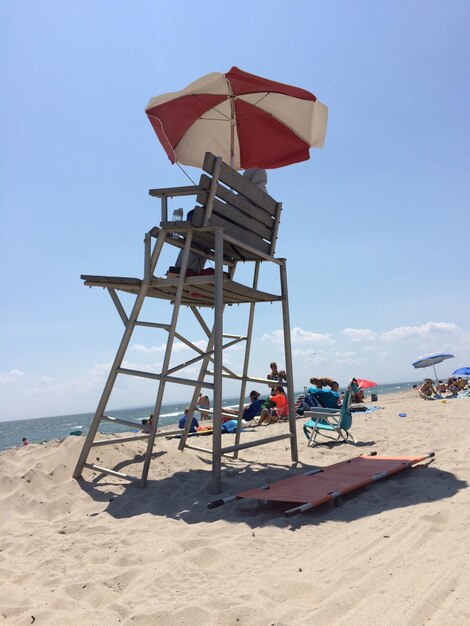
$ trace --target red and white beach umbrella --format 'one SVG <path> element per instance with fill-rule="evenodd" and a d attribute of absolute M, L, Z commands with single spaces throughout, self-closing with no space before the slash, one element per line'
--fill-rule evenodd
<path fill-rule="evenodd" d="M 228 73 L 209 73 L 179 92 L 169 93 L 151 98 L 146 108 L 146 113 L 171 162 L 201 167 L 205 152 L 210 151 L 236 169 L 245 169 L 256 167 L 267 169 L 276 168 L 309 159 L 309 147 L 323 147 L 327 127 L 328 109 L 311 93 L 303 89 L 262 78 L 233 67 Z"/>
<path fill-rule="evenodd" d="M 357 384 L 359 388 L 360 389 L 364 389 L 373 387 L 377 386 L 377 383 L 365 379 L 357 378 L 356 377 Z"/>

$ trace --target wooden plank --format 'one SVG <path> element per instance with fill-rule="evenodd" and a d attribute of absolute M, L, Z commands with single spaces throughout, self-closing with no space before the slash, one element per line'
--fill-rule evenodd
<path fill-rule="evenodd" d="M 98 447 L 102 446 L 115 444 L 120 443 L 124 443 L 139 440 L 148 439 L 148 433 L 146 434 L 137 435 L 125 437 L 119 437 L 121 438 L 115 437 L 111 438 L 102 440 L 96 440 L 92 443 L 92 447 Z"/>
<path fill-rule="evenodd" d="M 258 301 L 259 302 L 264 301 L 268 302 L 273 301 L 279 301 L 282 299 L 282 295 L 273 294 L 249 287 L 240 283 L 232 281 L 231 282 L 227 281 L 224 285 L 224 291 L 234 294 L 240 302 Z"/>
<path fill-rule="evenodd" d="M 232 168 L 226 164 L 222 162 L 219 179 L 237 192 L 252 200 L 258 205 L 262 207 L 271 214 L 275 215 L 276 201 L 270 196 L 261 190 Z M 216 157 L 208 151 L 204 160 L 202 169 L 207 173 L 212 174 Z"/>
<path fill-rule="evenodd" d="M 141 279 L 134 278 L 128 277 L 117 277 L 115 276 L 111 277 L 107 276 L 81 275 L 81 279 L 88 281 L 96 281 L 94 280 L 107 281 L 112 282 L 117 284 L 122 283 L 131 284 L 140 286 L 142 282 Z"/>
<path fill-rule="evenodd" d="M 269 251 L 266 253 L 259 251 L 254 246 L 244 245 L 238 240 L 232 237 L 225 237 L 224 244 L 224 263 L 231 265 L 236 261 L 240 261 L 273 260 Z M 166 222 L 161 224 L 169 229 L 168 230 L 181 229 L 181 233 L 188 229 L 188 223 L 193 229 L 193 236 L 191 246 L 191 251 L 214 260 L 214 236 L 210 229 L 203 229 L 193 225 L 188 222 L 178 222 L 178 226 L 173 226 L 177 222 Z M 185 240 L 182 235 L 180 238 L 167 238 L 166 242 L 176 247 L 180 248 L 184 247 Z M 155 238 L 162 229 L 158 227 L 154 227 L 148 233 Z"/>
<path fill-rule="evenodd" d="M 236 445 L 227 446 L 221 449 L 222 454 L 227 454 L 236 450 L 240 450 L 258 446 L 284 439 L 292 438 L 292 433 L 287 433 L 264 438 L 259 440 L 252 441 L 248 441 L 244 443 Z"/>
<path fill-rule="evenodd" d="M 83 466 L 89 469 L 121 478 L 134 482 L 139 482 L 140 479 L 131 475 L 126 474 L 107 468 L 103 467 L 90 463 L 84 463 Z"/>
<path fill-rule="evenodd" d="M 258 249 L 263 253 L 268 254 L 270 249 L 270 243 L 266 242 L 263 238 L 257 235 L 256 232 L 251 232 L 240 227 L 222 217 L 219 212 L 215 213 L 213 212 L 210 219 L 210 225 L 215 227 L 219 226 L 223 228 L 225 232 L 233 238 L 239 241 L 241 245 L 245 244 L 254 249 Z M 200 225 L 204 217 L 205 210 L 203 207 L 199 207 L 194 211 L 193 220 L 193 225 Z M 218 201 L 214 200 L 214 207 L 217 205 Z"/>
<path fill-rule="evenodd" d="M 186 186 L 167 188 L 149 189 L 149 195 L 153 197 L 168 197 L 181 196 L 196 195 L 199 191 L 201 187 L 194 185 L 196 186 Z"/>
<path fill-rule="evenodd" d="M 226 234 L 225 239 L 227 243 L 234 243 L 234 245 L 241 247 L 243 251 L 243 254 L 247 255 L 246 259 L 263 261 L 264 260 L 280 265 L 282 262 L 282 260 L 271 256 L 268 251 L 267 254 L 263 252 L 258 249 L 252 247 L 247 244 L 239 242 L 239 240 L 234 239 L 230 234 Z"/>
<path fill-rule="evenodd" d="M 276 212 L 275 227 L 274 225 L 273 233 L 271 241 L 271 245 L 270 252 L 271 256 L 274 256 L 277 241 L 278 233 L 280 222 L 280 217 L 282 209 L 282 203 L 278 203 L 277 205 Z"/>
<path fill-rule="evenodd" d="M 235 193 L 228 187 L 218 184 L 216 188 L 216 196 L 226 202 L 235 206 L 241 211 L 263 223 L 271 229 L 277 212 L 271 213 L 262 208 L 253 200 L 247 200 L 243 195 Z M 211 178 L 206 175 L 201 175 L 201 189 L 195 199 L 202 205 L 206 204 L 206 193 L 210 186 Z"/>
<path fill-rule="evenodd" d="M 264 239 L 271 241 L 274 227 L 274 220 L 268 217 L 270 221 L 269 227 L 256 219 L 255 214 L 246 214 L 237 207 L 227 202 L 221 202 L 217 197 L 213 203 L 213 212 L 219 215 L 223 218 L 246 229 L 251 232 L 255 233 Z M 203 205 L 204 196 L 208 196 L 205 192 L 201 192 L 196 199 Z M 237 198 L 236 194 L 227 194 L 228 199 Z M 209 224 L 212 222 L 209 219 Z"/>
<path fill-rule="evenodd" d="M 272 302 L 281 300 L 282 296 L 255 289 L 229 279 L 225 279 L 223 284 L 224 288 L 224 301 L 228 304 L 234 304 L 250 302 Z M 214 280 L 211 275 L 204 276 L 188 278 L 184 288 L 184 296 L 183 301 L 185 305 L 197 305 L 214 306 Z M 139 293 L 141 283 L 139 279 L 127 279 L 123 277 L 86 276 L 86 286 L 110 287 L 131 293 Z M 150 284 L 148 296 L 170 300 L 174 300 L 177 288 L 175 279 L 171 279 L 171 283 L 165 279 L 154 279 Z M 190 295 L 200 293 L 200 297 Z M 202 279 L 204 281 L 200 283 L 196 282 Z"/>
<path fill-rule="evenodd" d="M 179 221 L 164 221 L 160 222 L 160 226 L 162 229 L 173 230 L 188 229 L 192 227 L 192 225 L 191 221 L 185 220 L 181 220 Z"/>
<path fill-rule="evenodd" d="M 239 260 L 243 261 L 248 260 L 256 260 L 259 258 L 256 254 L 254 257 L 252 253 L 239 249 L 242 247 L 234 243 L 224 241 L 224 262 L 232 265 L 234 260 Z M 193 233 L 192 245 L 197 244 L 206 256 L 214 261 L 214 238 L 213 233 L 199 231 L 196 228 Z"/>

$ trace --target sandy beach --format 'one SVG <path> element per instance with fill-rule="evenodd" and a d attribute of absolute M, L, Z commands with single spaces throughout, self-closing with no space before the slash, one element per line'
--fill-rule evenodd
<path fill-rule="evenodd" d="M 296 469 L 290 469 L 289 443 L 283 441 L 242 451 L 240 459 L 225 462 L 223 496 L 373 451 L 380 455 L 416 455 L 433 451 L 436 457 L 407 473 L 398 474 L 343 499 L 341 506 L 325 505 L 287 520 L 282 515 L 290 505 L 242 500 L 208 511 L 210 465 L 209 456 L 193 451 L 177 452 L 177 440 L 158 439 L 148 487 L 144 490 L 109 476 L 98 476 L 86 469 L 80 482 L 70 478 L 84 439 L 75 437 L 0 453 L 1 513 L 0 566 L 0 616 L 2 623 L 48 625 L 107 625 L 122 624 L 280 626 L 354 624 L 383 625 L 470 624 L 469 572 L 470 522 L 470 399 L 424 402 L 411 392 L 380 397 L 377 403 L 383 410 L 355 414 L 352 430 L 357 443 L 309 448 L 302 432 L 303 420 L 297 420 L 300 463 Z M 91 461 L 137 474 L 141 469 L 138 460 L 146 444 L 134 442 L 92 449 Z M 286 426 L 277 424 L 261 430 L 276 433 Z M 210 445 L 210 437 L 199 437 L 198 445 Z"/>

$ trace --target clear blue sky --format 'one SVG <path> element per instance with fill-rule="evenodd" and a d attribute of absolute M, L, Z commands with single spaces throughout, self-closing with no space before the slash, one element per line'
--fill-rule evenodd
<path fill-rule="evenodd" d="M 106 291 L 83 288 L 80 273 L 142 276 L 142 235 L 159 221 L 157 201 L 148 196 L 148 188 L 187 184 L 179 168 L 170 164 L 143 111 L 150 97 L 179 89 L 210 71 L 226 71 L 233 65 L 253 73 L 308 89 L 329 107 L 329 125 L 324 149 L 312 151 L 310 161 L 269 172 L 269 192 L 285 206 L 277 252 L 288 259 L 295 384 L 300 389 L 314 373 L 334 377 L 343 385 L 353 375 L 383 383 L 417 379 L 428 372 L 413 370 L 411 362 L 422 353 L 447 350 L 456 356 L 438 367 L 443 376 L 470 362 L 470 312 L 468 286 L 470 131 L 469 127 L 470 3 L 466 1 L 268 1 L 225 3 L 214 1 L 99 1 L 4 0 L 0 7 L 0 92 L 2 101 L 0 159 L 1 284 L 0 420 L 94 411 L 122 333 L 123 325 Z M 281 322 L 276 305 L 266 305 L 257 315 L 251 374 L 265 377 L 270 360 L 283 361 L 278 338 Z M 164 338 L 147 333 L 134 337 L 126 361 L 133 366 L 158 370 Z M 155 384 L 129 378 L 117 387 L 111 409 L 153 403 Z M 226 331 L 237 332 L 241 309 L 227 312 Z M 169 388 L 168 402 L 190 397 L 190 388 Z M 241 371 L 239 350 L 226 355 L 233 369 Z M 156 314 L 168 322 L 167 308 Z"/>

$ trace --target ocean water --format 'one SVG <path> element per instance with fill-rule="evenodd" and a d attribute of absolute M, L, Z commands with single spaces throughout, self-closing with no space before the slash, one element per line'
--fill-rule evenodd
<path fill-rule="evenodd" d="M 37 443 L 64 438 L 74 431 L 80 431 L 86 436 L 95 412 L 86 413 L 21 420 L 0 422 L 0 451 L 21 446 L 23 437 L 27 438 L 30 443 Z M 141 420 L 148 417 L 153 410 L 153 406 L 131 408 L 105 411 L 109 416 L 135 422 L 135 430 L 141 430 Z M 159 427 L 176 425 L 189 401 L 163 405 L 158 423 Z M 370 399 L 370 393 L 375 393 L 380 401 L 380 394 L 398 393 L 412 389 L 414 382 L 381 385 L 365 390 L 365 402 Z M 102 421 L 99 428 L 99 432 L 106 434 L 124 432 L 129 432 L 130 428 L 123 425 Z M 223 400 L 223 406 L 238 406 L 238 397 L 228 397 Z M 303 392 L 299 391 L 296 396 Z"/>

